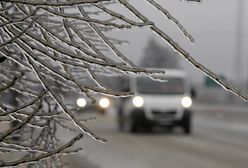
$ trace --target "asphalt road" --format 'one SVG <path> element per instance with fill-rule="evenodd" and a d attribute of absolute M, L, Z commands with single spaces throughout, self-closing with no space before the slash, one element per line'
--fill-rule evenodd
<path fill-rule="evenodd" d="M 196 106 L 193 124 L 194 128 L 193 134 L 189 136 L 182 134 L 179 129 L 172 132 L 164 130 L 158 129 L 153 132 L 145 131 L 135 134 L 119 132 L 116 127 L 114 115 L 98 116 L 98 120 L 86 124 L 99 135 L 109 140 L 104 144 L 97 142 L 88 137 L 85 138 L 77 145 L 85 149 L 79 153 L 79 157 L 85 158 L 99 168 L 248 168 L 248 108 L 244 107 L 204 106 Z M 77 165 L 78 168 L 83 166 Z"/>

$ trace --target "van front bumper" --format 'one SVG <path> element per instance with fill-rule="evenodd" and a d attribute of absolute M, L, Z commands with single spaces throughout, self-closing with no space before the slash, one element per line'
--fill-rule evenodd
<path fill-rule="evenodd" d="M 180 123 L 181 119 L 182 118 L 176 118 L 176 116 L 169 116 L 168 114 L 168 117 L 164 116 L 160 118 L 157 117 L 152 119 L 147 118 L 145 114 L 144 109 L 135 109 L 131 112 L 130 116 L 133 120 L 133 121 L 136 125 L 149 126 L 158 125 L 163 126 L 167 126 L 178 125 Z M 183 113 L 186 111 L 185 109 Z"/>

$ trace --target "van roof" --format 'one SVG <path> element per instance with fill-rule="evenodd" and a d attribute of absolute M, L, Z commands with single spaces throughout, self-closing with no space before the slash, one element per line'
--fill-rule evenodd
<path fill-rule="evenodd" d="M 182 77 L 186 77 L 187 76 L 185 71 L 180 69 L 161 69 L 165 71 L 165 76 Z"/>

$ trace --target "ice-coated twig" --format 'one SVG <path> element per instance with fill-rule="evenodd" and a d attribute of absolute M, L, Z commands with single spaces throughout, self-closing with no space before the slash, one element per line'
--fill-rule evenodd
<path fill-rule="evenodd" d="M 18 152 L 22 151 L 31 152 L 42 153 L 44 154 L 49 152 L 45 150 L 42 150 L 44 149 L 37 147 L 39 146 L 35 147 L 34 147 L 26 145 L 20 144 L 16 142 L 7 141 L 5 142 L 1 142 L 1 148 L 4 147 L 11 151 L 15 151 Z M 78 152 L 79 151 L 83 149 L 81 148 L 74 150 L 69 150 L 61 151 L 61 154 L 65 154 Z"/>
<path fill-rule="evenodd" d="M 8 162 L 0 162 L 0 167 L 4 167 L 15 166 L 25 163 L 35 162 L 36 161 L 41 160 L 45 158 L 49 157 L 55 154 L 59 153 L 64 150 L 70 147 L 75 143 L 80 140 L 83 136 L 83 134 L 79 134 L 67 143 L 60 147 L 52 151 L 47 152 L 49 153 L 42 154 L 38 156 L 36 156 L 32 158 L 24 158 L 16 161 Z"/>
<path fill-rule="evenodd" d="M 0 87 L 0 92 L 4 91 L 4 90 L 8 89 L 13 86 L 16 82 L 21 76 L 17 77 L 15 77 L 7 84 L 3 87 Z"/>
<path fill-rule="evenodd" d="M 12 134 L 12 133 L 26 125 L 35 115 L 38 111 L 38 109 L 34 109 L 34 110 L 24 121 L 20 123 L 16 126 L 12 128 L 0 135 L 0 142 L 8 136 Z M 0 164 L 1 166 L 1 162 Z"/>
<path fill-rule="evenodd" d="M 8 152 L 23 153 L 26 155 L 22 159 L 11 162 L 5 161 L 0 166 L 12 166 L 24 163 L 32 163 L 29 167 L 59 167 L 63 166 L 59 153 L 67 154 L 77 152 L 78 150 L 70 150 L 60 151 L 58 147 L 62 143 L 56 133 L 57 128 L 73 131 L 78 131 L 78 128 L 100 142 L 106 140 L 99 137 L 92 131 L 86 128 L 84 123 L 90 119 L 80 119 L 73 113 L 77 111 L 73 103 L 67 103 L 64 93 L 75 91 L 85 95 L 94 103 L 96 93 L 101 93 L 116 96 L 128 95 L 125 93 L 112 91 L 101 79 L 101 73 L 111 76 L 113 72 L 122 74 L 137 73 L 145 74 L 154 79 L 157 71 L 149 70 L 135 65 L 116 47 L 124 41 L 107 36 L 112 30 L 116 30 L 127 27 L 132 28 L 144 27 L 149 28 L 170 44 L 179 53 L 196 67 L 220 83 L 228 90 L 237 94 L 243 94 L 231 87 L 202 65 L 200 64 L 156 25 L 134 7 L 126 0 L 105 1 L 101 0 L 25 0 L 1 0 L 0 5 L 0 72 L 1 84 L 0 93 L 13 92 L 13 106 L 0 101 L 0 120 L 10 124 L 13 121 L 18 121 L 25 124 L 19 129 L 9 136 L 0 140 L 0 152 Z M 143 3 L 149 3 L 150 8 L 156 8 L 172 21 L 180 30 L 185 36 L 193 41 L 193 39 L 178 20 L 175 18 L 155 0 L 147 0 Z M 136 16 L 139 19 L 131 19 L 106 5 L 113 4 L 123 6 Z M 15 81 L 14 85 L 8 82 L 16 78 L 23 72 L 25 76 Z M 10 140 L 16 135 L 21 135 L 21 141 L 11 142 Z M 35 115 L 29 122 L 25 123 L 35 109 L 38 109 Z M 187 0 L 197 2 L 200 0 Z M 73 123 L 72 127 L 66 125 Z M 37 106 L 39 101 L 42 106 Z M 1 88 L 11 88 L 6 90 Z M 8 85 L 12 87 L 4 87 Z M 3 144 L 9 142 L 9 144 Z"/>
<path fill-rule="evenodd" d="M 128 96 L 132 95 L 132 93 L 120 92 L 109 90 L 104 89 L 91 86 L 83 84 L 80 84 L 71 78 L 66 75 L 61 73 L 62 72 L 57 71 L 50 67 L 49 66 L 49 65 L 44 64 L 41 62 L 39 62 L 43 65 L 49 70 L 59 76 L 67 80 L 71 81 L 77 85 L 80 86 L 80 89 L 86 91 L 86 90 L 90 90 L 96 92 L 98 92 L 106 94 L 113 96 Z M 27 46 L 22 45 L 19 40 L 18 42 L 17 40 L 17 43 L 26 53 L 32 57 L 33 57 L 31 52 L 27 47 Z M 90 99 L 94 100 L 93 98 Z M 38 60 L 37 57 L 36 60 Z"/>
<path fill-rule="evenodd" d="M 194 38 L 192 37 L 184 27 L 176 18 L 172 16 L 168 10 L 164 9 L 161 5 L 157 3 L 153 0 L 145 0 L 148 2 L 152 5 L 157 9 L 163 13 L 168 19 L 175 23 L 184 35 L 192 42 L 194 42 Z"/>
<path fill-rule="evenodd" d="M 204 73 L 215 81 L 221 86 L 228 91 L 235 94 L 236 95 L 242 99 L 246 101 L 248 101 L 248 95 L 245 94 L 235 87 L 229 84 L 209 69 L 197 61 L 185 50 L 178 44 L 169 36 L 155 25 L 151 26 L 150 29 L 154 32 L 160 37 L 164 39 L 167 43 L 169 43 L 172 48 L 173 48 L 196 68 L 200 70 L 200 71 Z M 129 3 L 125 0 L 117 0 L 121 3 L 127 8 L 135 15 L 144 22 L 148 20 L 148 18 L 147 18 L 134 7 Z"/>
<path fill-rule="evenodd" d="M 93 101 L 91 102 L 95 104 L 96 102 L 95 98 L 90 95 L 89 96 L 88 90 L 92 90 L 92 91 L 99 92 L 99 90 L 97 91 L 97 88 L 95 88 L 81 84 L 75 79 L 73 78 L 72 74 L 68 71 L 66 66 L 65 65 L 65 69 L 71 80 L 72 81 L 77 84 L 77 85 L 81 90 L 82 91 Z M 90 66 L 86 63 L 84 65 L 89 67 L 87 68 L 91 76 L 95 81 L 95 82 L 101 86 L 102 93 L 104 93 L 117 96 L 129 96 L 133 94 L 131 93 L 120 93 L 110 90 L 103 88 L 99 81 L 90 68 Z M 74 40 L 72 36 L 72 32 L 70 30 L 68 26 L 68 23 L 65 19 L 64 21 L 65 27 L 67 31 L 69 37 L 72 42 L 74 42 Z"/>
<path fill-rule="evenodd" d="M 5 57 L 22 66 L 30 70 L 31 70 L 30 65 L 24 62 L 22 62 L 16 58 L 11 55 L 11 53 L 10 53 L 4 49 L 2 49 L 1 51 L 0 49 L 0 54 Z"/>
<path fill-rule="evenodd" d="M 54 32 L 50 31 L 49 28 L 45 27 L 45 26 L 38 22 L 38 23 L 44 30 L 41 29 L 41 33 L 42 32 L 46 31 L 46 33 L 49 33 L 54 37 L 60 41 L 68 45 L 72 48 L 74 48 L 88 55 L 94 57 L 92 58 L 101 59 L 96 54 L 84 48 L 83 46 L 76 43 L 73 43 L 66 39 L 62 37 L 61 37 Z"/>
<path fill-rule="evenodd" d="M 39 9 L 38 7 L 37 10 L 36 8 L 33 12 L 22 18 L 17 19 L 13 20 L 10 20 L 6 22 L 0 24 L 0 28 L 9 24 L 14 24 L 22 22 L 31 17 L 34 16 Z"/>
<path fill-rule="evenodd" d="M 37 76 L 45 88 L 49 90 L 49 92 L 51 95 L 56 101 L 66 114 L 74 121 L 75 125 L 79 127 L 82 131 L 86 133 L 92 137 L 96 140 L 102 142 L 106 142 L 106 140 L 105 139 L 100 137 L 96 135 L 90 130 L 82 124 L 72 112 L 70 112 L 54 91 L 55 90 L 50 89 L 50 88 L 47 82 L 45 81 L 40 72 L 36 66 L 31 60 L 29 57 L 26 57 L 29 62 L 32 66 Z"/>
<path fill-rule="evenodd" d="M 57 16 L 63 17 L 64 18 L 78 20 L 83 21 L 87 23 L 94 23 L 100 25 L 108 26 L 117 28 L 121 29 L 125 28 L 129 28 L 130 30 L 131 26 L 129 25 L 123 24 L 119 24 L 109 21 L 106 20 L 106 21 L 96 19 L 88 17 L 81 17 L 74 14 L 72 16 L 71 14 L 67 14 L 55 11 L 56 10 L 50 10 L 52 9 L 42 7 L 42 9 L 43 9 Z"/>
<path fill-rule="evenodd" d="M 125 22 L 129 23 L 130 25 L 135 26 L 142 27 L 152 25 L 155 23 L 151 22 L 146 22 L 142 23 L 136 22 L 126 17 L 125 16 L 113 11 L 114 10 L 111 10 L 100 4 L 96 4 L 95 6 L 107 13 L 111 16 L 115 17 L 124 21 Z"/>
<path fill-rule="evenodd" d="M 12 38 L 5 42 L 0 44 L 0 48 L 5 46 L 11 43 L 12 43 L 20 37 L 29 30 L 32 26 L 35 20 L 34 18 L 29 25 L 30 26 L 26 27 L 23 31 L 22 29 L 22 32 L 18 32 L 18 34 Z"/>
<path fill-rule="evenodd" d="M 85 37 L 84 36 L 82 33 L 81 34 L 79 30 L 77 30 L 77 29 L 74 25 L 67 21 L 68 26 L 75 32 L 77 36 L 85 42 L 97 55 L 99 59 L 102 59 L 107 62 L 112 62 L 113 64 L 113 61 L 112 60 L 108 58 L 100 52 L 90 40 Z"/>
<path fill-rule="evenodd" d="M 20 107 L 13 110 L 8 111 L 4 113 L 0 113 L 0 116 L 5 116 L 9 114 L 11 114 L 23 109 L 32 105 L 41 99 L 48 91 L 49 90 L 44 90 L 41 94 L 31 101 L 30 102 L 25 104 Z"/>
<path fill-rule="evenodd" d="M 51 6 L 55 7 L 64 6 L 69 6 L 73 5 L 88 4 L 97 3 L 107 1 L 112 1 L 110 0 L 81 0 L 65 1 L 64 2 L 52 0 L 53 1 L 34 0 L 36 1 L 30 0 L 0 0 L 3 2 L 7 2 L 23 4 L 37 6 Z"/>
<path fill-rule="evenodd" d="M 14 6 L 12 3 L 11 5 L 5 6 L 7 7 L 2 7 L 0 8 L 0 12 L 2 12 L 8 10 Z"/>
<path fill-rule="evenodd" d="M 159 73 L 163 73 L 163 71 L 159 70 L 151 70 L 143 68 L 137 67 L 136 66 L 134 67 L 121 66 L 122 64 L 121 65 L 117 63 L 104 62 L 99 60 L 89 58 L 81 55 L 75 54 L 67 50 L 61 48 L 61 47 L 59 48 L 53 44 L 48 42 L 45 40 L 39 38 L 31 33 L 27 32 L 26 31 L 26 35 L 27 35 L 34 40 L 38 42 L 44 46 L 48 47 L 56 52 L 57 52 L 71 58 L 80 60 L 85 61 L 89 63 L 96 64 L 103 66 L 110 67 L 118 69 L 125 71 L 137 73 L 144 73 L 148 74 Z M 105 35 L 104 37 L 106 38 Z M 36 49 L 38 50 L 37 47 Z M 120 54 L 122 55 L 121 52 Z M 117 52 L 117 49 L 116 50 Z"/>
<path fill-rule="evenodd" d="M 113 45 L 106 37 L 97 27 L 97 26 L 91 23 L 88 24 L 92 27 L 92 28 L 99 36 L 114 52 L 117 56 L 121 58 L 124 62 L 128 63 L 130 66 L 135 67 L 137 67 L 128 59 Z M 83 7 L 79 6 L 79 8 L 78 6 L 79 10 L 84 17 L 89 17 L 85 11 L 84 11 Z"/>

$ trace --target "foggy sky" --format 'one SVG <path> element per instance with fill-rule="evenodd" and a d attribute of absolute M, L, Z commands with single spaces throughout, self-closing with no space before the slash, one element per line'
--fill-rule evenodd
<path fill-rule="evenodd" d="M 171 12 L 185 27 L 195 39 L 195 43 L 193 44 L 189 42 L 176 27 L 176 26 L 154 8 L 147 4 L 143 1 L 131 0 L 132 4 L 136 5 L 143 13 L 151 19 L 156 22 L 156 24 L 166 32 L 184 48 L 189 51 L 194 58 L 218 74 L 224 74 L 229 79 L 235 79 L 235 65 L 236 67 L 235 59 L 237 52 L 237 18 L 238 14 L 237 7 L 238 0 L 205 0 L 202 4 L 182 2 L 178 0 L 155 0 L 158 2 L 165 8 Z M 124 32 L 118 31 L 113 36 L 128 40 L 131 42 L 129 45 L 120 46 L 123 53 L 136 62 L 142 57 L 144 48 L 149 38 L 153 38 L 160 42 L 161 45 L 167 45 L 147 28 L 137 29 Z M 243 8 L 244 12 L 243 16 L 242 49 L 242 55 L 241 65 L 242 71 L 241 77 L 246 81 L 248 74 L 247 76 L 248 69 L 246 68 L 248 60 L 248 49 L 246 48 L 248 39 L 247 37 L 248 33 L 248 20 L 247 22 L 248 14 L 247 9 L 248 1 L 243 0 L 244 3 Z M 182 61 L 184 66 L 189 72 L 193 81 L 200 81 L 203 76 L 199 71 L 194 69 L 190 64 L 183 60 Z"/>

